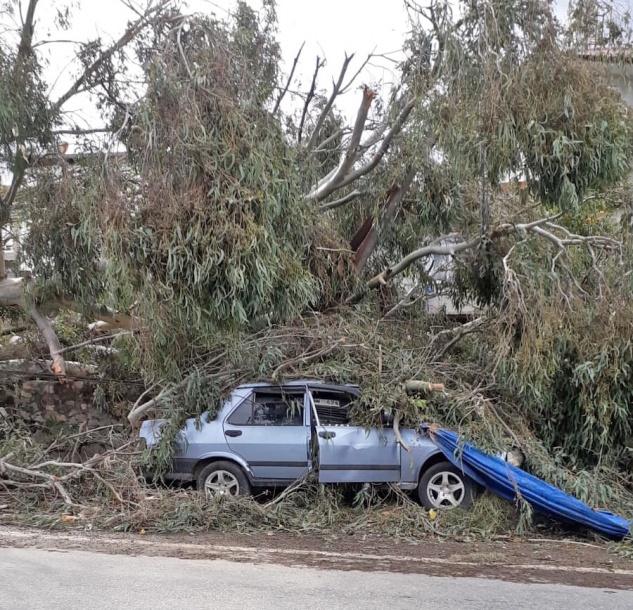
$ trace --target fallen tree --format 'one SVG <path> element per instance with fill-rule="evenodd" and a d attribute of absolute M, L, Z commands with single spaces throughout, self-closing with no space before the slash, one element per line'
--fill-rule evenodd
<path fill-rule="evenodd" d="M 0 304 L 30 314 L 46 338 L 54 372 L 64 376 L 65 353 L 48 320 L 59 309 L 71 309 L 113 327 L 135 331 L 118 340 L 115 359 L 145 379 L 145 391 L 129 412 L 130 423 L 154 414 L 168 417 L 174 435 L 185 417 L 200 415 L 240 381 L 308 376 L 361 384 L 364 396 L 353 418 L 371 426 L 387 408 L 400 426 L 427 418 L 461 429 L 495 451 L 509 434 L 528 448 L 532 467 L 549 480 L 600 504 L 627 477 L 630 403 L 628 325 L 629 233 L 603 219 L 629 196 L 621 189 L 629 170 L 631 119 L 605 74 L 578 61 L 545 1 L 462 3 L 458 18 L 449 2 L 434 2 L 429 9 L 410 2 L 413 25 L 397 88 L 382 101 L 371 86 L 362 87 L 357 114 L 348 123 L 335 108 L 354 80 L 352 57 L 346 57 L 331 91 L 318 91 L 318 67 L 307 92 L 281 74 L 273 4 L 258 14 L 241 3 L 229 20 L 181 13 L 164 2 L 152 2 L 114 46 L 85 45 L 76 85 L 58 100 L 45 100 L 38 47 L 32 41 L 34 1 L 15 40 L 0 42 L 1 87 L 10 87 L 14 124 L 1 123 L 2 162 L 12 173 L 11 185 L 2 196 L 2 227 L 26 226 L 20 238 L 20 261 L 33 277 L 0 277 Z M 82 130 L 61 123 L 60 108 L 80 91 L 93 91 L 104 110 L 105 142 L 88 141 L 85 152 L 69 159 L 55 138 Z M 460 325 L 426 315 L 423 296 L 429 289 L 460 304 L 475 303 L 483 314 Z M 406 381 L 424 379 L 442 381 L 452 398 L 421 402 L 405 392 Z M 452 282 L 439 281 L 428 268 L 441 259 Z M 510 176 L 526 175 L 525 190 L 501 184 Z M 130 75 L 127 53 L 135 53 L 143 73 Z M 284 97 L 293 97 L 299 112 L 284 111 Z M 588 479 L 612 484 L 604 494 Z M 21 112 L 32 107 L 37 125 Z"/>

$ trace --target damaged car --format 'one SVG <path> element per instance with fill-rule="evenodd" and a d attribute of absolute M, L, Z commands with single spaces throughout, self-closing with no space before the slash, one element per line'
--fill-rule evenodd
<path fill-rule="evenodd" d="M 358 387 L 351 385 L 334 385 L 311 381 L 295 381 L 279 386 L 262 383 L 245 384 L 236 388 L 215 414 L 205 413 L 198 419 L 189 419 L 176 440 L 177 449 L 172 468 L 166 479 L 192 482 L 209 497 L 216 495 L 249 495 L 262 488 L 287 486 L 316 468 L 321 483 L 354 483 L 393 484 L 412 492 L 426 509 L 465 507 L 472 503 L 476 490 L 476 483 L 451 463 L 433 441 L 420 430 L 402 428 L 400 434 L 406 449 L 398 441 L 393 427 L 368 428 L 350 423 L 350 406 L 361 396 Z M 150 449 L 157 443 L 165 420 L 149 420 L 142 423 L 140 435 Z"/>

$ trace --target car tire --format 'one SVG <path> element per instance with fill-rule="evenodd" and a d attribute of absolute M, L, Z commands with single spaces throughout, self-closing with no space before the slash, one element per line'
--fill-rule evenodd
<path fill-rule="evenodd" d="M 476 492 L 476 484 L 457 468 L 448 462 L 442 462 L 433 465 L 422 472 L 418 487 L 418 499 L 425 509 L 444 509 L 465 508 L 472 505 Z"/>
<path fill-rule="evenodd" d="M 229 461 L 217 461 L 209 464 L 202 469 L 199 474 L 197 480 L 197 488 L 208 498 L 215 496 L 229 495 L 234 496 L 242 496 L 251 495 L 251 486 L 247 477 L 241 467 Z"/>

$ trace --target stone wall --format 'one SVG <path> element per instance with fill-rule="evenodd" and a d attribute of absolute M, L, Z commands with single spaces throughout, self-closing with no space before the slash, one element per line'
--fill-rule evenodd
<path fill-rule="evenodd" d="M 94 400 L 95 384 L 84 381 L 69 381 L 63 384 L 55 380 L 28 380 L 18 382 L 10 388 L 6 386 L 0 390 L 0 415 L 9 416 L 13 415 L 28 424 L 35 424 L 43 427 L 52 423 L 75 425 L 85 424 L 89 428 L 120 423 L 123 410 L 118 414 L 116 407 L 106 412 L 96 406 Z"/>

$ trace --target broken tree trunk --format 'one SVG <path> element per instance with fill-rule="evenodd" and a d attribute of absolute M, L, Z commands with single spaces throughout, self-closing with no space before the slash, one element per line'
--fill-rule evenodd
<path fill-rule="evenodd" d="M 410 380 L 405 383 L 405 387 L 406 391 L 411 393 L 422 392 L 444 392 L 445 388 L 444 384 L 438 383 L 433 383 L 425 381 Z"/>

